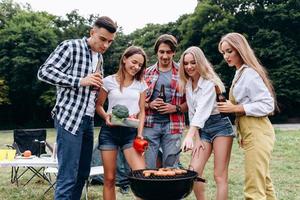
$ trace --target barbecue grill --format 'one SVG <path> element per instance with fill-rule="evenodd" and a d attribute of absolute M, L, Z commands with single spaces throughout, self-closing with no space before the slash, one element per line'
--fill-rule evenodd
<path fill-rule="evenodd" d="M 132 191 L 136 196 L 141 198 L 144 200 L 178 200 L 188 196 L 191 192 L 193 188 L 194 181 L 198 181 L 205 182 L 205 180 L 199 177 L 197 172 L 190 170 L 185 170 L 188 172 L 184 174 L 177 174 L 174 176 L 157 176 L 152 174 L 148 177 L 143 176 L 143 171 L 147 169 L 143 169 L 141 170 L 135 170 L 131 172 L 128 177 L 130 181 L 130 186 Z"/>

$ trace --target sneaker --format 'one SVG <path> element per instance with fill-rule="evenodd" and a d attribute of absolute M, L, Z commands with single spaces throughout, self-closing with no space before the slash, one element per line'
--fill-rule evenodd
<path fill-rule="evenodd" d="M 119 189 L 120 193 L 124 194 L 128 194 L 130 190 L 130 189 L 129 185 L 123 185 L 122 187 L 121 185 Z"/>

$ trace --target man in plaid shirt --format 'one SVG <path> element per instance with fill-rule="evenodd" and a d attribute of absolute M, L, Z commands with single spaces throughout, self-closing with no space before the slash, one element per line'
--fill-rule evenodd
<path fill-rule="evenodd" d="M 95 112 L 95 102 L 98 95 L 98 89 L 102 86 L 103 64 L 102 54 L 109 48 L 115 37 L 117 26 L 109 17 L 103 16 L 96 20 L 88 38 L 76 39 L 63 41 L 48 58 L 38 71 L 38 78 L 43 81 L 56 86 L 57 90 L 56 103 L 52 111 L 52 115 L 54 119 L 57 136 L 56 140 L 57 144 L 58 172 L 55 196 L 55 200 L 66 199 L 80 199 L 84 184 L 89 175 L 93 145 L 93 131 L 94 123 L 93 119 Z"/>
<path fill-rule="evenodd" d="M 179 82 L 178 65 L 173 60 L 176 51 L 177 41 L 175 37 L 168 34 L 163 34 L 155 41 L 154 49 L 158 59 L 157 63 L 146 69 L 145 80 L 148 86 L 146 101 L 146 115 L 144 133 L 144 137 L 147 138 L 150 143 L 148 150 L 146 152 L 146 163 L 148 168 L 156 168 L 156 160 L 158 153 L 160 147 L 163 153 L 162 156 L 162 163 L 163 167 L 173 167 L 171 166 L 166 166 L 165 162 L 168 155 L 177 153 L 180 149 L 181 137 L 181 133 L 183 132 L 185 125 L 184 113 L 187 109 L 185 95 L 179 92 Z M 161 98 L 158 98 L 160 89 L 163 84 L 165 88 L 166 99 L 165 103 Z M 174 166 L 178 164 L 174 162 Z"/>

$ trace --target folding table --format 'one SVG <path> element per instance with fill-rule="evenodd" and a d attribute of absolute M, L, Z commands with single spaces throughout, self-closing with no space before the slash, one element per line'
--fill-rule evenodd
<path fill-rule="evenodd" d="M 25 184 L 25 185 L 29 183 L 35 176 L 37 176 L 49 182 L 48 178 L 47 178 L 41 170 L 42 170 L 46 167 L 57 167 L 58 165 L 57 161 L 50 157 L 33 157 L 29 158 L 17 158 L 14 160 L 10 161 L 4 160 L 5 161 L 0 161 L 0 167 L 12 167 L 11 180 L 12 183 L 16 183 L 18 186 L 18 179 L 28 170 L 32 171 L 34 174 Z M 19 175 L 19 171 L 20 167 L 26 167 L 27 169 L 20 174 Z"/>

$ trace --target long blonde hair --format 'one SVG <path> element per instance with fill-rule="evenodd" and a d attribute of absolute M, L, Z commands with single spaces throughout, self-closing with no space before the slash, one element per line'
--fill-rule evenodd
<path fill-rule="evenodd" d="M 195 60 L 196 66 L 195 70 L 199 73 L 202 78 L 209 80 L 211 80 L 219 87 L 222 92 L 225 92 L 225 88 L 223 83 L 219 77 L 214 70 L 211 63 L 208 61 L 203 52 L 199 47 L 193 46 L 185 50 L 182 54 L 180 60 L 179 76 L 180 78 L 180 91 L 183 91 L 186 85 L 189 78 L 188 74 L 185 72 L 184 67 L 184 56 L 187 54 L 192 54 Z"/>
<path fill-rule="evenodd" d="M 268 74 L 264 66 L 261 65 L 261 64 L 255 55 L 254 51 L 253 50 L 246 39 L 242 34 L 233 32 L 229 33 L 222 37 L 220 42 L 219 43 L 218 48 L 221 53 L 222 53 L 221 47 L 222 43 L 226 41 L 229 45 L 233 47 L 239 54 L 243 61 L 243 63 L 254 69 L 260 76 L 271 94 L 273 96 L 276 109 L 276 110 L 280 110 L 279 109 L 276 102 L 276 96 L 273 85 L 272 85 L 271 81 L 268 76 Z"/>

